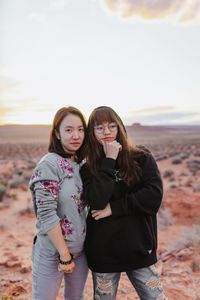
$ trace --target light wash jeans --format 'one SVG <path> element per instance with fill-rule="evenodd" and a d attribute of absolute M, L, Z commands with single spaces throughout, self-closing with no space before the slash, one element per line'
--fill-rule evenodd
<path fill-rule="evenodd" d="M 88 273 L 88 268 L 86 258 L 84 252 L 78 257 L 75 260 L 76 267 L 73 273 L 66 273 L 58 271 L 58 253 L 52 250 L 47 249 L 42 247 L 37 241 L 33 246 L 32 257 L 32 300 L 56 300 L 63 277 L 65 286 L 64 291 L 64 300 L 82 300 L 84 288 Z"/>
<path fill-rule="evenodd" d="M 127 275 L 131 283 L 135 289 L 140 299 L 141 300 L 167 300 L 164 294 L 162 286 L 160 282 L 159 274 L 157 270 L 155 265 L 151 265 L 153 266 L 138 269 L 131 271 L 126 272 Z M 98 273 L 92 272 L 93 279 L 94 295 L 94 300 L 115 300 L 116 298 L 117 290 L 121 273 Z"/>

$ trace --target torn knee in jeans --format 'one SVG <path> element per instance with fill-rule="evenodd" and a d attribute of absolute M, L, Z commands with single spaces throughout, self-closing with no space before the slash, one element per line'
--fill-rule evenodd
<path fill-rule="evenodd" d="M 156 300 L 168 300 L 163 293 L 157 297 Z"/>
<path fill-rule="evenodd" d="M 153 265 L 152 265 L 149 267 L 152 272 L 155 276 L 159 276 L 159 272 L 155 264 Z"/>
<path fill-rule="evenodd" d="M 167 298 L 165 297 L 161 283 L 158 277 L 154 276 L 153 276 L 146 282 L 146 286 L 150 289 L 153 290 L 157 289 L 159 291 L 159 295 L 157 296 L 156 300 L 167 300 Z"/>
<path fill-rule="evenodd" d="M 113 291 L 112 280 L 106 279 L 101 277 L 97 277 L 97 288 L 99 292 L 99 293 L 104 294 L 112 294 Z"/>
<path fill-rule="evenodd" d="M 153 276 L 146 282 L 146 286 L 150 289 L 158 289 L 162 290 L 162 286 L 158 277 L 154 276 Z"/>

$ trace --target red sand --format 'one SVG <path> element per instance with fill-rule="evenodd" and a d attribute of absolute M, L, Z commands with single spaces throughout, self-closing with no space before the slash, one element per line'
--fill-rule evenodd
<path fill-rule="evenodd" d="M 166 220 L 169 224 L 159 229 L 159 247 L 158 251 L 161 259 L 158 264 L 166 294 L 171 300 L 195 300 L 200 299 L 200 238 L 196 232 L 200 226 L 200 192 L 194 192 L 191 185 L 198 181 L 199 173 L 194 176 L 189 173 L 185 160 L 180 165 L 172 165 L 170 158 L 158 162 L 162 173 L 167 169 L 172 169 L 175 173 L 171 182 L 168 178 L 164 178 L 165 188 L 165 193 L 163 203 L 164 207 L 170 209 L 171 215 L 165 216 Z M 35 218 L 32 211 L 31 196 L 26 184 L 22 183 L 16 188 L 9 189 L 6 196 L 0 203 L 0 296 L 2 300 L 16 299 L 19 300 L 27 300 L 31 299 L 31 246 L 34 233 Z M 120 300 L 127 300 L 138 299 L 125 274 L 122 274 L 117 299 Z M 16 160 L 14 167 L 11 159 L 1 164 L 0 170 L 0 174 L 9 179 L 19 166 L 23 169 L 23 160 Z M 92 300 L 92 286 L 91 275 L 89 274 L 85 290 L 84 300 Z M 63 285 L 60 291 L 59 300 L 63 299 Z M 191 182 L 188 187 L 185 182 L 189 176 Z M 180 174 L 184 172 L 189 174 L 186 177 Z M 191 237 L 195 238 L 191 243 Z M 27 172 L 31 173 L 31 168 Z M 172 184 L 177 187 L 171 187 Z"/>

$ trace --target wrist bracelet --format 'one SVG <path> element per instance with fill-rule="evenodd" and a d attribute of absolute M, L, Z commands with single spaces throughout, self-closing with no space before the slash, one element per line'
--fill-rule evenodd
<path fill-rule="evenodd" d="M 67 261 L 64 261 L 60 259 L 60 255 L 58 256 L 59 260 L 59 263 L 63 265 L 66 265 L 71 264 L 74 259 L 74 257 L 72 253 L 70 253 L 71 259 Z"/>

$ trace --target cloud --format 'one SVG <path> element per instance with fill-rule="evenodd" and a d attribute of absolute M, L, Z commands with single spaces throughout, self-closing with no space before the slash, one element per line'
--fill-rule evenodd
<path fill-rule="evenodd" d="M 165 111 L 163 112 L 167 111 L 172 110 L 176 107 L 170 106 L 159 106 L 155 107 L 150 107 L 140 110 L 139 110 L 135 112 L 132 112 L 130 113 L 135 115 L 137 114 L 141 115 L 139 114 L 149 114 L 150 112 L 150 115 L 153 111 L 153 113 L 160 112 L 158 113 Z"/>
<path fill-rule="evenodd" d="M 9 107 L 7 107 L 1 104 L 0 109 L 0 126 L 2 123 L 3 125 L 6 120 L 7 115 L 11 110 L 11 108 Z"/>
<path fill-rule="evenodd" d="M 49 8 L 50 10 L 61 9 L 67 6 L 70 0 L 52 0 L 49 6 Z"/>
<path fill-rule="evenodd" d="M 55 11 L 61 10 L 67 6 L 71 0 L 51 0 L 49 4 L 44 7 L 43 10 L 30 12 L 28 15 L 28 19 L 34 22 L 44 25 L 46 25 L 48 20 L 49 14 Z"/>
<path fill-rule="evenodd" d="M 7 93 L 11 93 L 16 90 L 16 89 L 21 83 L 18 81 L 14 81 L 7 77 L 0 75 L 0 96 L 1 94 L 0 100 L 4 94 Z"/>
<path fill-rule="evenodd" d="M 28 17 L 30 20 L 40 24 L 46 24 L 47 16 L 48 15 L 44 12 L 32 12 L 30 13 L 29 13 Z"/>
<path fill-rule="evenodd" d="M 130 125 L 136 123 L 140 123 L 143 125 L 156 125 L 177 124 L 200 124 L 200 114 L 195 112 L 189 111 L 191 112 L 183 112 L 175 110 L 175 108 L 165 106 L 167 107 L 150 108 L 144 109 L 139 111 L 133 112 L 127 117 L 123 118 L 124 122 L 126 125 Z"/>
<path fill-rule="evenodd" d="M 6 121 L 8 115 L 12 110 L 12 109 L 8 104 L 7 106 L 4 102 L 3 104 L 3 100 L 1 96 L 0 101 L 0 125 L 4 124 Z"/>
<path fill-rule="evenodd" d="M 9 99 L 19 85 L 19 82 L 15 82 L 10 79 L 9 78 L 2 75 L 0 75 L 0 124 L 3 124 L 6 120 L 8 114 L 13 111 L 12 107 L 9 104 L 7 100 Z M 2 70 L 4 69 L 0 68 L 0 72 L 4 71 Z"/>
<path fill-rule="evenodd" d="M 45 124 L 50 122 L 53 118 L 53 114 L 56 109 L 52 109 L 53 104 L 49 103 L 48 106 L 44 103 L 42 103 L 40 98 L 34 97 L 22 97 L 18 94 L 18 90 L 21 86 L 23 82 L 18 82 L 13 80 L 7 76 L 3 75 L 4 70 L 0 67 L 0 125 L 8 124 L 33 123 L 38 123 Z"/>
<path fill-rule="evenodd" d="M 200 0 L 103 0 L 104 6 L 112 13 L 116 15 L 125 20 L 132 20 L 138 18 L 145 20 L 149 20 L 153 21 L 158 20 L 166 20 L 172 23 L 177 23 L 181 24 L 195 22 L 200 24 Z"/>

